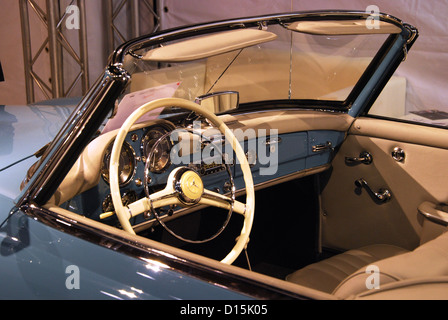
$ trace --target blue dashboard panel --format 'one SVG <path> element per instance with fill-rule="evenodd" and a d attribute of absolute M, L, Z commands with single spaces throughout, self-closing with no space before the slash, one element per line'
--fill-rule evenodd
<path fill-rule="evenodd" d="M 263 183 L 308 169 L 319 167 L 328 164 L 332 160 L 334 149 L 341 144 L 345 136 L 345 132 L 333 131 L 310 131 L 306 132 L 299 132 L 279 135 L 278 140 L 273 144 L 266 144 L 266 138 L 257 139 L 258 151 L 266 152 L 268 161 L 262 162 L 262 159 L 257 158 L 257 163 L 252 168 L 253 181 L 255 185 Z M 244 188 L 244 184 L 240 167 L 236 165 L 235 172 L 235 184 L 238 189 Z M 245 142 L 244 147 L 246 153 L 250 150 L 250 143 Z M 321 149 L 316 150 L 316 147 L 321 147 Z"/>
<path fill-rule="evenodd" d="M 248 139 L 241 143 L 250 165 L 255 186 L 277 179 L 306 170 L 322 166 L 331 162 L 335 148 L 341 144 L 345 136 L 345 132 L 333 131 L 306 131 Z M 212 191 L 223 193 L 227 193 L 230 179 L 228 171 L 232 174 L 236 190 L 240 190 L 245 188 L 242 172 L 237 160 L 233 154 L 230 161 L 222 161 L 230 164 L 226 167 L 217 161 L 210 164 L 171 164 L 166 171 L 159 173 L 150 173 L 149 193 L 165 188 L 169 173 L 177 166 L 189 166 L 201 175 L 205 188 Z M 87 191 L 64 204 L 65 208 L 98 220 L 100 215 L 105 211 L 112 211 L 104 208 L 111 204 L 109 184 L 101 178 L 97 187 Z M 135 155 L 135 173 L 131 181 L 120 189 L 124 199 L 130 195 L 139 199 L 145 196 L 144 184 L 145 168 L 144 156 L 141 152 L 141 140 L 145 133 L 145 128 L 129 133 L 126 138 L 126 142 L 132 147 Z M 147 220 L 142 214 L 132 220 L 132 224 L 140 224 Z M 113 216 L 102 221 L 113 225 L 118 223 L 116 218 Z M 233 153 L 226 145 L 220 152 Z M 213 159 L 223 159 L 221 154 Z M 155 219 L 151 215 L 148 219 Z M 177 207 L 175 211 L 181 208 Z"/>
<path fill-rule="evenodd" d="M 251 169 L 255 186 L 256 185 L 276 178 L 285 175 L 305 169 L 306 163 L 306 158 L 308 154 L 308 132 L 297 132 L 299 133 L 284 134 L 274 137 L 267 137 L 259 138 L 255 141 L 251 140 L 245 142 L 243 147 L 246 154 L 256 151 L 256 163 L 251 165 Z M 235 183 L 237 190 L 245 187 L 242 179 L 242 171 L 238 164 L 235 169 Z M 257 148 L 255 151 L 255 145 Z"/>

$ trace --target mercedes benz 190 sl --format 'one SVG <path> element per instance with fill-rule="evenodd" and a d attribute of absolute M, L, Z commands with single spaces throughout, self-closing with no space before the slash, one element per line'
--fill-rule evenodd
<path fill-rule="evenodd" d="M 213 22 L 165 30 L 126 42 L 114 51 L 103 74 L 76 106 L 60 101 L 21 107 L 2 107 L 1 195 L 0 298 L 5 299 L 339 299 L 401 299 L 448 298 L 448 279 L 447 188 L 448 131 L 439 125 L 412 122 L 403 114 L 395 117 L 377 111 L 398 108 L 397 98 L 407 87 L 396 73 L 418 36 L 417 28 L 390 15 L 350 11 L 284 13 Z"/>

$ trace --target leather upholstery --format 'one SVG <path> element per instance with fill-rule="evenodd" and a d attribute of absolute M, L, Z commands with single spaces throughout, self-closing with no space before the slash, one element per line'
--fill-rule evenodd
<path fill-rule="evenodd" d="M 286 280 L 333 294 L 339 298 L 346 299 L 448 299 L 448 231 L 435 239 L 425 243 L 413 251 L 409 251 L 394 246 L 384 245 L 373 245 L 354 250 L 350 250 L 344 253 L 316 263 L 295 272 L 288 276 Z M 366 268 L 368 264 L 373 264 L 379 269 L 379 289 L 368 289 L 365 282 L 372 273 L 366 273 Z"/>
<path fill-rule="evenodd" d="M 399 254 L 407 252 L 407 250 L 391 245 L 371 245 L 363 247 L 359 249 L 354 249 L 310 265 L 287 276 L 286 280 L 292 282 L 329 293 L 332 293 L 337 286 L 346 278 L 358 270 L 376 261 Z"/>
<path fill-rule="evenodd" d="M 365 285 L 368 275 L 365 271 L 361 269 L 355 272 L 349 277 L 343 280 L 333 293 L 340 298 L 354 298 L 357 296 L 378 295 L 384 291 L 397 290 L 399 287 L 403 295 L 409 295 L 409 292 L 415 291 L 420 296 L 414 296 L 415 299 L 421 299 L 426 297 L 421 295 L 423 291 L 419 292 L 417 287 L 426 288 L 431 287 L 430 283 L 434 283 L 434 288 L 447 286 L 448 272 L 448 232 L 446 232 L 435 239 L 420 246 L 413 251 L 376 262 L 375 265 L 380 269 L 379 278 L 380 288 L 377 290 L 368 290 Z M 448 291 L 445 290 L 444 299 L 448 299 Z"/>

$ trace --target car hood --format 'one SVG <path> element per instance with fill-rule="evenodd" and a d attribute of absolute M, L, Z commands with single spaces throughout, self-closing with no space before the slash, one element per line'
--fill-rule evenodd
<path fill-rule="evenodd" d="M 37 159 L 33 154 L 53 139 L 72 112 L 80 99 L 71 98 L 67 99 L 48 101 L 37 104 L 22 106 L 18 105 L 10 106 L 0 105 L 0 196 L 11 199 L 15 199 L 20 192 L 20 183 L 24 179 L 29 168 Z"/>

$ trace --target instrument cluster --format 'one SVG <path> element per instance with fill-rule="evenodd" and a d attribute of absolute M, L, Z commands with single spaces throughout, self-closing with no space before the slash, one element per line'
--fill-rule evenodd
<path fill-rule="evenodd" d="M 173 166 L 177 166 L 177 159 L 171 159 L 171 154 L 176 142 L 176 136 L 171 136 L 172 132 L 176 129 L 174 125 L 168 122 L 163 122 L 129 132 L 124 141 L 119 158 L 119 184 L 123 205 L 127 205 L 136 201 L 141 198 L 146 196 L 147 187 L 151 193 L 158 191 L 165 187 L 169 175 Z M 227 176 L 226 167 L 221 161 L 214 161 L 208 158 L 204 161 L 196 162 L 191 160 L 192 153 L 202 152 L 211 140 L 200 140 L 200 149 L 190 149 L 191 146 L 189 140 L 184 138 L 183 142 L 188 145 L 186 154 L 180 152 L 182 159 L 180 165 L 187 166 L 195 171 L 205 179 L 211 189 L 227 191 L 225 181 Z M 110 181 L 109 172 L 112 149 L 115 141 L 111 141 L 107 147 L 102 160 L 100 172 L 103 182 L 100 187 L 102 202 L 99 214 L 113 212 L 114 207 L 110 193 Z M 139 216 L 136 224 L 144 222 L 146 218 L 151 219 L 150 217 L 143 218 Z M 222 159 L 220 153 L 212 157 Z M 107 223 L 115 223 L 113 219 L 108 221 L 102 220 Z M 224 173 L 224 178 L 217 173 Z M 221 136 L 216 143 L 220 143 Z M 191 132 L 187 129 L 182 132 Z"/>
<path fill-rule="evenodd" d="M 170 133 L 172 129 L 167 126 L 156 125 L 148 128 L 147 130 L 139 131 L 142 137 L 139 140 L 139 134 L 134 132 L 129 134 L 129 138 L 124 142 L 120 153 L 119 164 L 119 181 L 120 187 L 125 187 L 135 178 L 137 171 L 138 163 L 143 162 L 151 173 L 163 173 L 170 164 L 170 155 L 172 144 L 170 137 Z M 111 154 L 114 142 L 113 140 L 108 146 L 102 161 L 101 170 L 101 175 L 104 181 L 109 185 L 109 170 Z"/>

